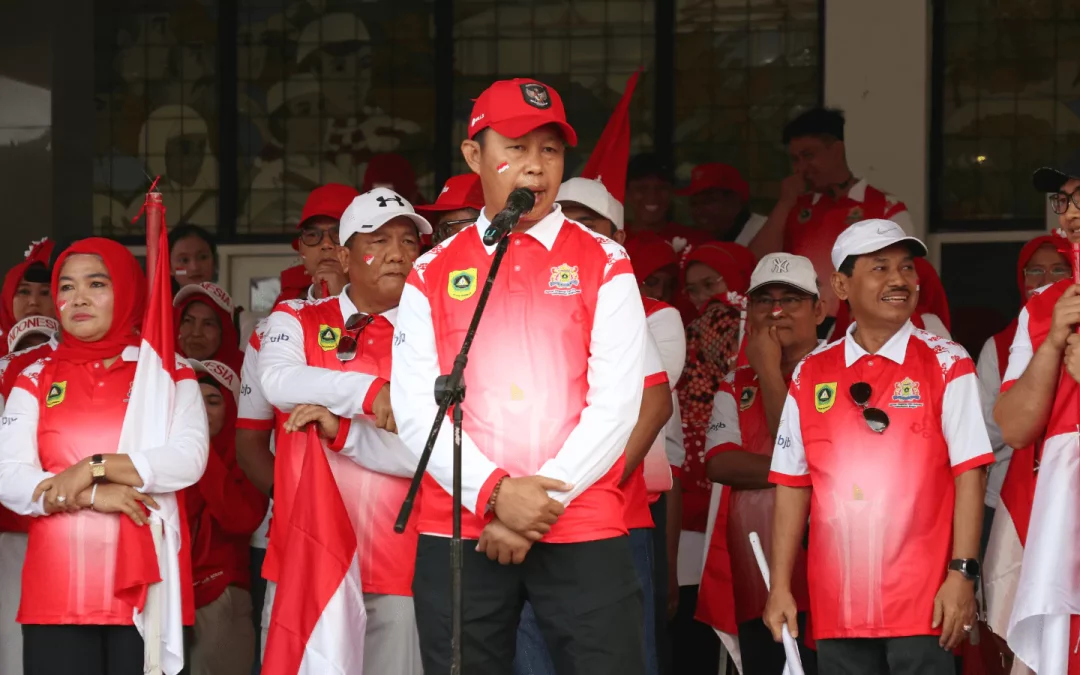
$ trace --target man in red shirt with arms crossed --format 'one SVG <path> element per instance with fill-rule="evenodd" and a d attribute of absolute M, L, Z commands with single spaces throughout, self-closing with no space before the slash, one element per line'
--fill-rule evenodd
<path fill-rule="evenodd" d="M 395 337 L 391 397 L 402 440 L 419 457 L 438 408 L 433 396 L 436 377 L 451 370 L 487 277 L 495 247 L 483 245 L 481 236 L 514 188 L 527 187 L 535 193 L 535 205 L 514 228 L 465 372 L 466 393 L 462 442 L 462 533 L 466 541 L 463 569 L 463 671 L 473 675 L 509 673 L 514 656 L 516 627 L 527 595 L 559 673 L 601 675 L 643 675 L 644 668 L 642 591 L 634 569 L 625 523 L 622 490 L 623 452 L 641 406 L 646 331 L 644 312 L 627 255 L 619 245 L 564 217 L 555 201 L 562 178 L 566 145 L 577 143 L 557 92 L 537 81 L 520 79 L 496 82 L 476 100 L 462 151 L 471 169 L 480 175 L 486 204 L 479 220 L 419 258 L 403 292 Z M 452 429 L 448 417 L 432 453 L 414 519 L 420 531 L 413 588 L 425 673 L 449 671 L 451 652 L 450 541 L 452 514 Z"/>
<path fill-rule="evenodd" d="M 926 247 L 889 220 L 867 220 L 852 225 L 838 237 L 832 251 L 834 292 L 850 305 L 854 321 L 843 338 L 811 354 L 794 371 L 773 450 L 770 481 L 777 484 L 771 567 L 771 591 L 763 618 L 778 641 L 785 622 L 795 637 L 799 631 L 791 577 L 809 516 L 808 583 L 820 672 L 856 675 L 953 675 L 955 666 L 951 651 L 973 627 L 976 613 L 974 595 L 985 486 L 985 467 L 994 461 L 982 417 L 974 364 L 961 346 L 910 325 L 918 296 L 914 257 L 925 255 Z"/>

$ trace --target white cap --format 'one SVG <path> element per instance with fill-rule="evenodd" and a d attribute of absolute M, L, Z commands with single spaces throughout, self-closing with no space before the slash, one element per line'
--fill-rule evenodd
<path fill-rule="evenodd" d="M 373 232 L 392 219 L 403 216 L 413 221 L 421 234 L 432 234 L 432 228 L 429 222 L 422 216 L 416 213 L 413 207 L 404 197 L 389 189 L 380 187 L 373 189 L 354 198 L 340 218 L 339 233 L 339 241 L 344 245 L 352 235 L 359 233 L 368 233 Z"/>
<path fill-rule="evenodd" d="M 836 239 L 831 252 L 831 259 L 834 267 L 837 271 L 847 257 L 867 254 L 882 250 L 898 243 L 908 243 L 912 249 L 913 255 L 924 258 L 927 254 L 927 249 L 924 243 L 915 237 L 908 236 L 898 224 L 892 221 L 883 219 L 870 219 L 854 223 L 842 232 Z"/>
<path fill-rule="evenodd" d="M 211 282 L 204 282 L 200 284 L 191 284 L 182 286 L 174 297 L 173 303 L 174 307 L 177 307 L 189 298 L 195 295 L 200 295 L 208 297 L 218 307 L 231 316 L 234 314 L 235 310 L 233 302 L 230 295 L 221 287 Z"/>
<path fill-rule="evenodd" d="M 561 185 L 556 198 L 556 202 L 575 202 L 592 210 L 601 216 L 612 222 L 616 230 L 624 230 L 624 206 L 612 196 L 599 180 L 576 177 L 568 180 Z"/>
<path fill-rule="evenodd" d="M 16 323 L 10 331 L 7 337 L 8 350 L 12 353 L 17 351 L 18 342 L 28 335 L 36 334 L 45 335 L 51 340 L 60 330 L 60 323 L 55 319 L 42 316 L 28 316 Z"/>
<path fill-rule="evenodd" d="M 209 375 L 220 384 L 232 392 L 234 398 L 238 399 L 240 394 L 240 379 L 233 369 L 221 362 L 213 360 L 200 361 L 193 359 L 187 359 L 188 364 L 200 375 Z"/>
<path fill-rule="evenodd" d="M 819 295 L 818 279 L 812 263 L 808 258 L 801 256 L 785 253 L 766 254 L 758 263 L 751 276 L 748 294 L 764 286 L 772 284 L 781 284 L 795 288 L 811 295 Z"/>

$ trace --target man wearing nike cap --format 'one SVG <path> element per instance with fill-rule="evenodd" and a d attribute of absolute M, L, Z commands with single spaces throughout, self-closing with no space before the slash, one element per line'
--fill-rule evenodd
<path fill-rule="evenodd" d="M 776 484 L 770 592 L 763 619 L 778 642 L 784 623 L 798 637 L 797 608 L 791 580 L 809 519 L 808 578 L 810 606 L 821 673 L 953 675 L 955 666 L 951 652 L 971 632 L 976 616 L 974 589 L 977 577 L 986 467 L 994 461 L 982 414 L 974 363 L 962 346 L 911 326 L 918 295 L 914 257 L 926 255 L 926 247 L 891 221 L 874 219 L 857 222 L 838 235 L 832 250 L 832 286 L 839 300 L 849 302 L 854 322 L 843 338 L 810 354 L 794 371 L 775 439 L 769 481 Z"/>
<path fill-rule="evenodd" d="M 566 218 L 555 201 L 562 179 L 566 146 L 577 142 L 557 91 L 533 79 L 496 81 L 476 99 L 462 150 L 471 169 L 480 176 L 486 203 L 475 227 L 468 227 L 419 258 L 403 291 L 395 336 L 391 395 L 402 440 L 415 456 L 420 456 L 438 408 L 432 394 L 437 376 L 450 371 L 488 275 L 496 246 L 484 246 L 481 236 L 516 187 L 533 190 L 536 204 L 509 233 L 508 247 L 474 341 L 465 379 L 462 474 L 464 558 L 463 672 L 476 675 L 511 673 L 517 624 L 527 595 L 559 673 L 644 675 L 642 591 L 633 564 L 620 488 L 625 449 L 641 405 L 646 343 L 645 315 L 623 247 Z M 450 546 L 453 472 L 451 423 L 444 419 L 413 518 L 421 534 L 417 550 L 414 595 L 425 672 L 449 671 L 451 648 Z"/>
<path fill-rule="evenodd" d="M 393 432 L 395 428 L 389 393 L 391 346 L 398 304 L 406 278 L 419 251 L 420 234 L 431 234 L 430 224 L 401 196 L 382 187 L 355 197 L 341 216 L 338 262 L 348 273 L 350 282 L 337 297 L 281 303 L 269 317 L 258 358 L 261 387 L 279 422 L 273 489 L 274 507 L 272 530 L 263 570 L 265 578 L 278 584 L 286 539 L 275 534 L 288 531 L 307 439 L 302 427 L 311 420 L 311 408 L 323 408 L 349 422 L 340 426 L 346 433 L 351 425 L 367 425 L 383 457 L 410 457 Z M 332 453 L 329 458 L 341 495 L 356 529 L 361 578 L 368 618 L 364 655 L 364 672 L 415 675 L 422 673 L 411 592 L 417 533 L 413 526 L 402 535 L 393 533 L 394 520 L 408 490 L 415 460 L 392 475 L 382 468 L 357 461 L 355 456 Z"/>
<path fill-rule="evenodd" d="M 478 174 L 470 173 L 449 177 L 433 205 L 416 206 L 417 211 L 431 222 L 434 230 L 431 240 L 432 246 L 437 244 L 475 222 L 484 206 L 483 188 Z"/>

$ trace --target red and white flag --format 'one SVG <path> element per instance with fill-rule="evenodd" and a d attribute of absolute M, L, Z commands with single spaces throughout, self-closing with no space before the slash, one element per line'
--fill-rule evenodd
<path fill-rule="evenodd" d="M 303 467 L 288 530 L 273 536 L 284 536 L 289 555 L 283 560 L 275 597 L 262 670 L 265 675 L 356 675 L 362 673 L 366 614 L 363 600 L 356 535 L 327 458 L 327 448 L 312 427 L 308 435 Z"/>
<path fill-rule="evenodd" d="M 128 518 L 120 518 L 119 550 L 123 552 L 117 559 L 117 594 L 135 606 L 134 622 L 144 640 L 144 673 L 175 675 L 184 667 L 183 630 L 185 599 L 189 608 L 193 607 L 189 555 L 187 564 L 182 563 L 180 554 L 186 538 L 186 526 L 178 496 L 174 493 L 153 495 L 160 508 L 151 512 L 150 527 L 138 527 Z M 176 370 L 167 236 L 160 194 L 150 192 L 145 206 L 148 224 L 148 272 L 150 276 L 150 292 L 142 324 L 139 357 L 117 451 L 124 453 L 165 446 L 169 438 L 176 395 L 175 374 Z"/>

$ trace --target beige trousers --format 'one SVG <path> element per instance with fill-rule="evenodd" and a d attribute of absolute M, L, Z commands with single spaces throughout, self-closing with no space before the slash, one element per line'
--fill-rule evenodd
<path fill-rule="evenodd" d="M 222 595 L 212 602 L 196 611 L 195 637 L 191 652 L 191 675 L 238 675 L 250 673 L 252 665 L 255 642 L 255 636 L 251 618 L 252 604 L 250 593 L 236 586 L 228 586 Z"/>

